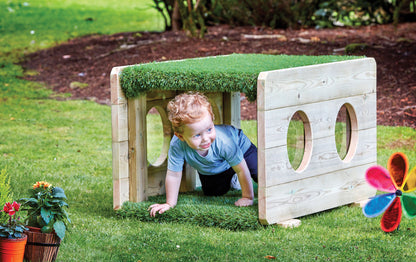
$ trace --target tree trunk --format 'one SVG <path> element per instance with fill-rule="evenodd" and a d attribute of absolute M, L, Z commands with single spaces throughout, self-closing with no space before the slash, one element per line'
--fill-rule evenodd
<path fill-rule="evenodd" d="M 172 15 L 172 22 L 171 20 L 172 31 L 179 31 L 182 29 L 181 22 L 181 18 L 179 10 L 179 6 L 178 1 L 182 1 L 180 0 L 175 0 L 174 3 Z"/>

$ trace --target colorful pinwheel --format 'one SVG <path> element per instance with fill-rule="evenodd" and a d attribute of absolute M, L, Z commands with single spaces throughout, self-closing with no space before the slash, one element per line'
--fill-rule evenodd
<path fill-rule="evenodd" d="M 416 195 L 408 194 L 416 189 L 416 166 L 409 174 L 408 172 L 409 164 L 406 155 L 400 152 L 398 152 L 391 155 L 387 164 L 387 170 L 380 166 L 374 166 L 369 168 L 366 173 L 366 179 L 369 184 L 377 189 L 377 190 L 387 192 L 386 194 L 377 195 L 370 200 L 363 208 L 364 215 L 368 217 L 375 217 L 384 212 L 380 222 L 382 231 L 391 232 L 397 229 L 401 221 L 402 213 L 402 209 L 407 217 L 412 218 L 416 216 Z"/>

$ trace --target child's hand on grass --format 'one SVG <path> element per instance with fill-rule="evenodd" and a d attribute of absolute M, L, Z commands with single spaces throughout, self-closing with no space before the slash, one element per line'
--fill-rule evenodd
<path fill-rule="evenodd" d="M 151 205 L 148 209 L 148 212 L 150 209 L 150 213 L 149 211 L 151 217 L 155 217 L 157 213 L 160 214 L 161 214 L 170 209 L 172 207 L 168 204 L 167 203 L 163 204 L 155 204 Z"/>
<path fill-rule="evenodd" d="M 235 205 L 238 206 L 249 206 L 253 205 L 253 201 L 254 202 L 252 199 L 246 198 L 241 198 L 235 202 Z"/>

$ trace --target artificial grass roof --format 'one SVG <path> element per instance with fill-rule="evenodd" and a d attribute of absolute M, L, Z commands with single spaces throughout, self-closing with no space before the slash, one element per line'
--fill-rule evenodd
<path fill-rule="evenodd" d="M 232 54 L 232 55 L 198 58 L 161 62 L 156 62 L 126 67 L 122 71 L 120 79 L 121 83 L 121 87 L 127 98 L 139 97 L 141 95 L 153 90 L 173 90 L 211 92 L 215 91 L 236 92 L 244 92 L 250 101 L 254 101 L 256 97 L 257 78 L 260 72 L 334 62 L 361 58 L 354 56 L 317 56 L 246 54 Z"/>

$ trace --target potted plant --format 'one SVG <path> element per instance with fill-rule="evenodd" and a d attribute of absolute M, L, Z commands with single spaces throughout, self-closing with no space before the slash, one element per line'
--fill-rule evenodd
<path fill-rule="evenodd" d="M 26 198 L 22 198 L 18 201 L 22 203 L 22 210 L 27 211 L 27 216 L 26 221 L 29 229 L 26 233 L 28 236 L 28 242 L 25 253 L 25 259 L 31 261 L 54 261 L 56 258 L 61 240 L 65 237 L 65 233 L 68 227 L 71 222 L 67 212 L 68 205 L 66 202 L 67 199 L 63 189 L 59 187 L 56 187 L 45 181 L 41 181 L 35 183 L 29 191 L 30 197 Z"/>
<path fill-rule="evenodd" d="M 23 261 L 25 247 L 27 240 L 27 235 L 23 232 L 27 229 L 24 224 L 17 215 L 21 205 L 16 202 L 11 203 L 7 202 L 4 206 L 1 212 L 5 212 L 9 217 L 8 222 L 4 223 L 0 225 L 0 261 L 4 262 L 9 261 Z"/>

